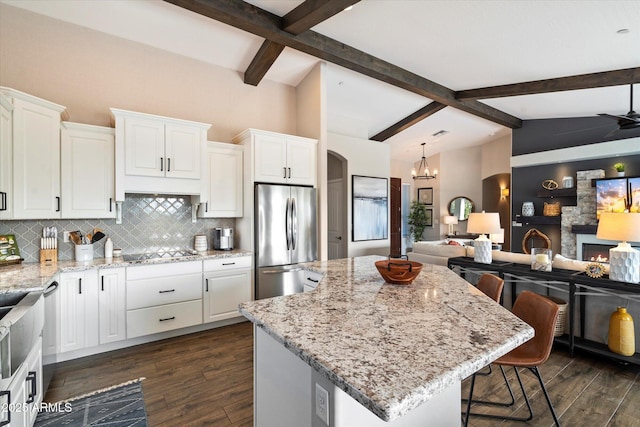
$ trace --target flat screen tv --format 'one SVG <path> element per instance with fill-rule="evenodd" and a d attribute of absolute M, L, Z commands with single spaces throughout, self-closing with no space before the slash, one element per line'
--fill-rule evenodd
<path fill-rule="evenodd" d="M 599 219 L 601 212 L 623 212 L 625 209 L 625 202 L 627 197 L 631 196 L 631 202 L 630 212 L 640 212 L 640 177 L 620 178 L 615 178 L 596 180 L 596 200 L 597 218 Z"/>

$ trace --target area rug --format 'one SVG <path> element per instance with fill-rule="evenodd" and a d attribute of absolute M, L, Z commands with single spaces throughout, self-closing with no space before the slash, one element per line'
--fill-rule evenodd
<path fill-rule="evenodd" d="M 131 381 L 53 404 L 43 404 L 42 411 L 37 415 L 35 426 L 64 426 L 69 427 L 92 426 L 127 427 L 143 427 L 148 426 L 141 381 L 145 378 Z"/>

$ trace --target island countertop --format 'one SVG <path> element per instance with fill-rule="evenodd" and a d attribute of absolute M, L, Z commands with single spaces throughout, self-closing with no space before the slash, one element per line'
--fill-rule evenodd
<path fill-rule="evenodd" d="M 425 264 L 421 273 L 411 285 L 391 285 L 384 282 L 373 263 L 383 257 L 368 256 L 302 264 L 304 268 L 323 273 L 324 278 L 315 290 L 310 292 L 243 303 L 239 308 L 241 313 L 321 374 L 383 420 L 391 421 L 400 417 L 428 400 L 449 386 L 460 381 L 534 336 L 533 328 L 490 299 L 446 267 Z"/>

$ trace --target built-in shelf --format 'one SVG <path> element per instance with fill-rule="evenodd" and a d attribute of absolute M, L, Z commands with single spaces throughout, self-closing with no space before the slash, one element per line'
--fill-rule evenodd
<path fill-rule="evenodd" d="M 561 215 L 555 216 L 528 216 L 516 215 L 515 220 L 516 222 L 527 225 L 561 225 Z"/>
<path fill-rule="evenodd" d="M 577 197 L 577 190 L 575 186 L 571 188 L 561 188 L 550 190 L 545 189 L 537 191 L 537 197 L 542 198 L 570 197 Z"/>

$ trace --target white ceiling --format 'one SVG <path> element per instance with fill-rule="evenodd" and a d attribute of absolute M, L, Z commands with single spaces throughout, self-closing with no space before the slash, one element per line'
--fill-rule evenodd
<path fill-rule="evenodd" d="M 316 26 L 313 30 L 385 60 L 455 90 L 467 89 L 627 68 L 640 67 L 640 1 L 481 0 L 477 1 L 362 0 L 349 11 L 343 12 Z M 158 0 L 0 0 L 11 5 L 234 70 L 244 72 L 263 40 L 255 36 Z M 356 120 L 367 128 L 370 137 L 429 103 L 429 99 L 388 85 L 331 64 L 328 68 L 328 106 L 330 115 Z M 427 155 L 487 142 L 510 133 L 509 129 L 451 108 L 446 108 L 390 139 L 392 158 L 415 162 L 421 155 L 420 142 L 427 142 Z M 599 113 L 624 114 L 629 110 L 629 86 L 625 86 L 485 100 L 487 104 L 523 119 L 589 116 Z M 287 47 L 266 75 L 266 79 L 295 86 L 319 60 Z M 302 0 L 248 0 L 252 4 L 281 16 L 299 5 Z M 640 110 L 640 85 L 636 85 L 634 108 Z M 431 136 L 442 128 L 451 132 L 437 139 Z M 630 31 L 625 34 L 616 33 L 624 27 Z"/>

